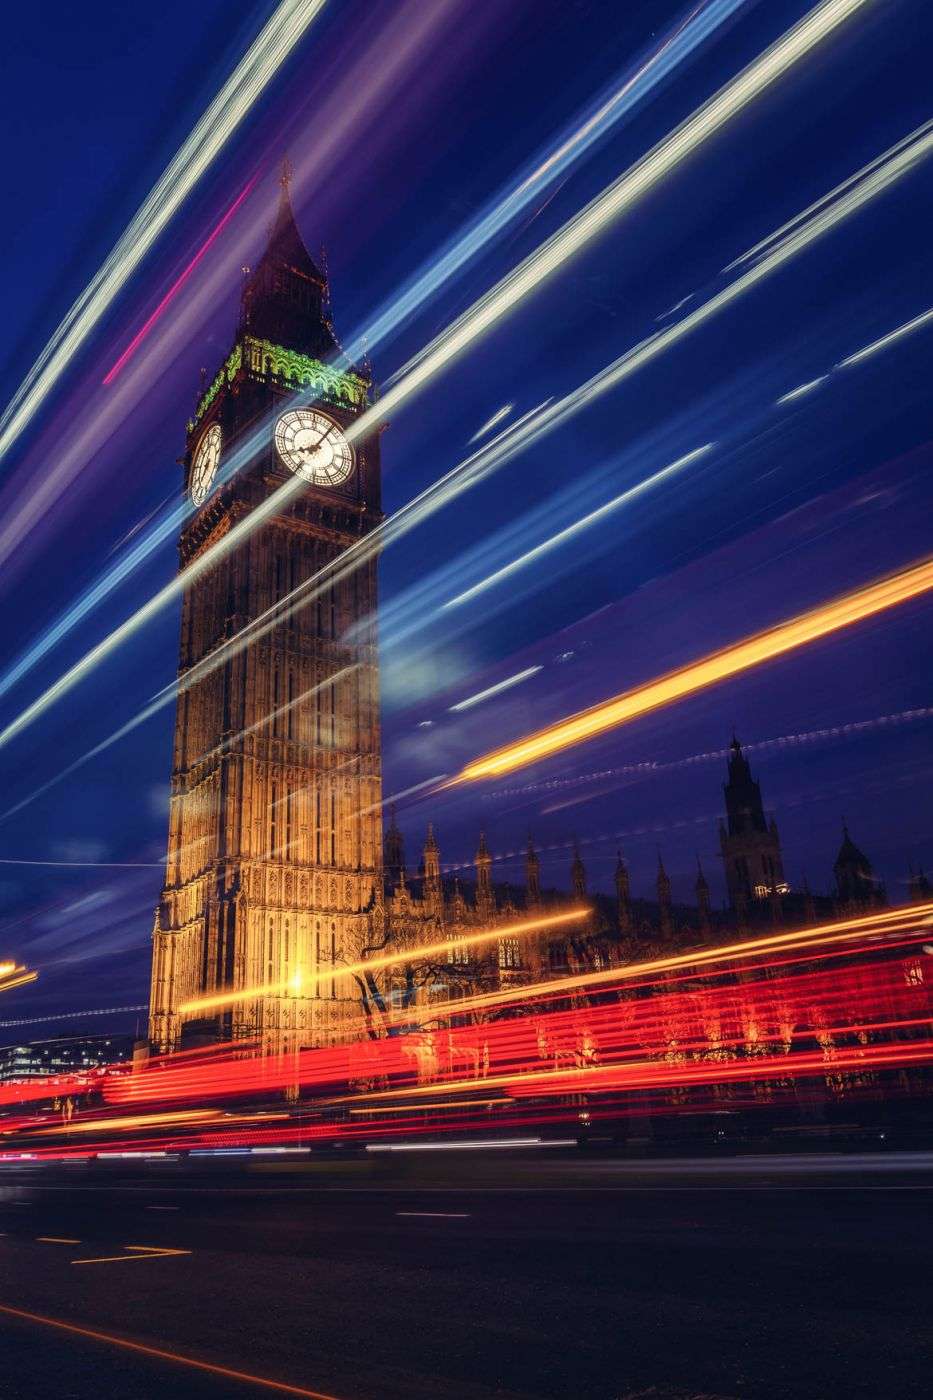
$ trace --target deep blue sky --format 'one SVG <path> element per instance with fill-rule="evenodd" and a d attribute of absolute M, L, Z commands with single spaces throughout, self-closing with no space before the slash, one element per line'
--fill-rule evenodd
<path fill-rule="evenodd" d="M 932 504 L 930 329 L 788 407 L 774 407 L 778 396 L 933 304 L 929 239 L 933 166 L 926 165 L 697 335 L 507 467 L 383 560 L 386 793 L 401 791 L 502 741 L 928 552 Z M 119 540 L 181 488 L 177 460 L 202 365 L 212 372 L 233 337 L 239 264 L 256 254 L 275 204 L 277 164 L 286 148 L 298 171 L 293 200 L 309 247 L 326 245 L 337 329 L 346 339 L 684 12 L 670 0 L 622 6 L 613 0 L 381 3 L 333 0 L 180 215 L 0 474 L 3 513 L 27 497 L 88 414 L 102 430 L 74 483 L 0 571 L 2 655 L 11 660 L 120 554 Z M 593 883 L 607 888 L 620 839 L 638 892 L 650 892 L 659 842 L 678 898 L 689 898 L 698 853 L 719 893 L 716 838 L 723 760 L 680 761 L 724 749 L 734 729 L 752 745 L 796 734 L 814 737 L 753 750 L 753 763 L 782 829 L 788 877 L 828 889 L 842 814 L 897 898 L 904 895 L 908 862 L 933 864 L 930 718 L 880 719 L 933 706 L 929 603 L 918 603 L 490 789 L 399 807 L 412 855 L 429 816 L 438 826 L 445 864 L 469 862 L 484 825 L 503 880 L 521 878 L 515 852 L 530 830 L 547 850 L 545 879 L 564 884 L 572 837 L 581 839 Z M 761 100 L 392 420 L 383 438 L 385 508 L 392 511 L 464 457 L 468 438 L 504 402 L 524 410 L 579 383 L 651 331 L 673 303 L 710 285 L 730 260 L 930 116 L 929 57 L 933 17 L 921 0 L 875 5 Z M 106 3 L 21 7 L 6 17 L 2 76 L 6 114 L 3 403 L 272 7 L 168 2 L 141 12 Z M 172 715 L 168 709 L 0 825 L 0 950 L 43 969 L 36 986 L 4 999 L 3 1017 L 145 1000 L 149 935 L 164 848 Z M 533 217 L 527 214 L 373 358 L 381 380 L 809 8 L 772 0 L 756 5 L 587 159 Z M 134 715 L 176 672 L 177 612 L 169 609 L 0 754 L 5 810 L 35 790 Z M 711 439 L 721 444 L 694 473 L 446 620 L 421 601 L 392 612 L 420 582 L 439 601 L 487 572 L 475 551 L 499 549 L 499 531 L 515 528 L 499 564 L 680 454 Z M 4 723 L 174 573 L 169 544 L 0 703 Z M 258 185 L 136 364 L 132 402 L 106 398 L 101 377 L 247 180 Z M 513 692 L 457 717 L 449 705 L 533 663 L 544 669 Z M 565 780 L 646 763 L 673 765 L 576 784 Z"/>

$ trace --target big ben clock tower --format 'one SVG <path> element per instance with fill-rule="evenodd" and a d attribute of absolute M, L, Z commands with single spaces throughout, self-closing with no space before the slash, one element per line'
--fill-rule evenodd
<path fill-rule="evenodd" d="M 162 1051 L 207 1038 L 254 1040 L 270 1051 L 284 1052 L 352 1035 L 360 1007 L 352 977 L 340 971 L 364 945 L 370 905 L 381 883 L 380 748 L 375 630 L 376 580 L 374 559 L 294 607 L 289 596 L 380 521 L 379 436 L 347 441 L 346 428 L 369 406 L 371 387 L 367 373 L 333 367 L 338 346 L 327 314 L 327 279 L 310 256 L 294 222 L 286 174 L 267 250 L 244 284 L 240 322 L 233 350 L 199 400 L 187 437 L 184 484 L 194 508 L 179 540 L 183 570 L 295 475 L 307 487 L 192 583 L 184 596 L 166 876 L 155 920 L 149 1038 Z M 261 449 L 232 471 L 237 449 L 259 431 L 263 433 Z M 234 640 L 260 618 L 275 625 L 256 627 L 244 646 Z"/>

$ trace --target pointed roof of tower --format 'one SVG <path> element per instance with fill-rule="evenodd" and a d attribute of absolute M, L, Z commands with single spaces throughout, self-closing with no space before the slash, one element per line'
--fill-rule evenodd
<path fill-rule="evenodd" d="M 847 866 L 856 867 L 871 871 L 871 864 L 866 855 L 855 844 L 852 840 L 845 820 L 843 820 L 843 839 L 833 868 L 838 868 Z"/>
<path fill-rule="evenodd" d="M 627 873 L 627 867 L 621 849 L 617 849 L 617 857 L 616 874 Z"/>
<path fill-rule="evenodd" d="M 489 860 L 491 858 L 486 839 L 485 831 L 483 830 L 480 835 L 479 845 L 476 854 L 476 860 Z"/>
<path fill-rule="evenodd" d="M 435 851 L 439 850 L 433 827 L 433 822 L 428 822 L 425 846 L 425 851 Z"/>
<path fill-rule="evenodd" d="M 327 311 L 327 276 L 308 251 L 297 226 L 290 198 L 290 170 L 287 161 L 283 165 L 279 200 L 266 247 L 255 267 L 250 270 L 242 292 L 241 328 L 257 338 L 302 354 L 325 359 L 339 347 Z"/>
<path fill-rule="evenodd" d="M 671 887 L 671 883 L 664 866 L 660 848 L 658 846 L 658 863 L 657 886 L 659 897 L 664 896 L 669 898 Z"/>
<path fill-rule="evenodd" d="M 699 856 L 697 854 L 697 868 L 698 872 L 696 884 L 696 888 L 697 892 L 702 891 L 709 892 L 709 887 L 704 873 Z"/>
<path fill-rule="evenodd" d="M 322 289 L 326 284 L 327 277 L 311 256 L 304 243 L 296 222 L 290 198 L 291 167 L 287 157 L 283 161 L 282 172 L 280 178 L 280 195 L 276 215 L 271 227 L 267 246 L 262 258 L 285 266 L 298 273 L 319 283 Z"/>

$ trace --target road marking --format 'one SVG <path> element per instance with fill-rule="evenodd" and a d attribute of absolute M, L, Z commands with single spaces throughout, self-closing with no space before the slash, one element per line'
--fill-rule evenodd
<path fill-rule="evenodd" d="M 60 1237 L 40 1237 L 35 1238 L 40 1242 L 46 1242 L 60 1244 L 73 1245 L 81 1243 L 81 1239 Z"/>
<path fill-rule="evenodd" d="M 9 1306 L 0 1304 L 0 1313 L 102 1342 L 141 1354 L 153 1357 L 282 1393 L 301 1397 L 305 1400 L 338 1400 L 331 1395 L 203 1361 L 178 1353 L 155 1347 Z"/>
<path fill-rule="evenodd" d="M 151 1258 L 190 1255 L 192 1251 L 181 1249 L 156 1247 L 152 1246 L 127 1246 L 123 1247 L 128 1252 L 118 1256 L 110 1256 L 78 1259 L 72 1260 L 72 1264 L 90 1264 L 110 1262 L 123 1262 Z"/>
<path fill-rule="evenodd" d="M 413 1211 L 395 1211 L 396 1216 L 432 1218 L 459 1219 L 470 1218 L 470 1213 L 462 1212 L 455 1213 L 445 1212 Z"/>
<path fill-rule="evenodd" d="M 148 1205 L 145 1209 L 153 1211 L 176 1211 L 180 1210 L 180 1207 L 172 1205 Z"/>

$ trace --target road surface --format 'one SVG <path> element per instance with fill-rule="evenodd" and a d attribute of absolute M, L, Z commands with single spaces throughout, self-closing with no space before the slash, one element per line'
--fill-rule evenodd
<path fill-rule="evenodd" d="M 0 1349 L 4 1400 L 145 1400 L 151 1397 L 248 1397 L 274 1394 L 260 1379 L 343 1400 L 649 1400 L 817 1400 L 927 1396 L 933 1359 L 929 1303 L 933 1210 L 933 1158 L 928 1153 L 862 1157 L 625 1162 L 558 1148 L 543 1152 L 418 1153 L 338 1162 L 230 1161 L 0 1169 Z M 192 1367 L 192 1361 L 251 1374 L 250 1381 Z M 172 1355 L 124 1349 L 118 1339 Z"/>

